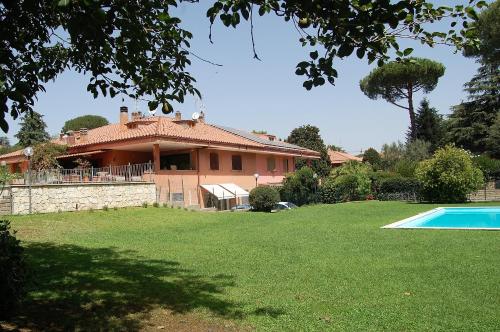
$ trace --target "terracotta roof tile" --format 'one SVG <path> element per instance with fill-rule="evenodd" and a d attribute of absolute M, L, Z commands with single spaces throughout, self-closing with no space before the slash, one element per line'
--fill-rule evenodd
<path fill-rule="evenodd" d="M 243 146 L 263 150 L 277 150 L 285 152 L 292 152 L 314 157 L 320 156 L 317 152 L 282 142 L 267 142 L 263 139 L 249 133 L 228 128 L 213 125 L 202 122 L 194 122 L 190 120 L 176 120 L 173 118 L 162 116 L 137 119 L 124 124 L 112 124 L 93 129 L 88 131 L 85 139 L 82 139 L 79 132 L 75 132 L 75 142 L 68 142 L 69 148 L 79 148 L 78 151 L 90 151 L 94 146 L 99 145 L 99 149 L 105 148 L 106 144 L 142 138 L 157 138 L 169 140 L 184 140 L 204 144 L 215 144 L 237 146 Z M 5 155 L 0 156 L 0 160 L 8 157 L 22 155 L 22 149 Z M 58 144 L 65 144 L 66 142 L 58 138 L 52 141 Z"/>
<path fill-rule="evenodd" d="M 339 164 L 344 163 L 351 160 L 361 162 L 362 158 L 357 157 L 344 152 L 329 150 L 328 151 L 328 155 L 330 160 L 332 164 Z"/>

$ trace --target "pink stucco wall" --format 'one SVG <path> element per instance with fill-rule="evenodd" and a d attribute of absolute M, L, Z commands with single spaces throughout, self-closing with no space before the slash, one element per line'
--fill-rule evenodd
<path fill-rule="evenodd" d="M 155 177 L 155 182 L 157 185 L 160 197 L 160 201 L 167 201 L 172 193 L 184 193 L 184 203 L 187 205 L 199 205 L 203 206 L 203 199 L 204 191 L 197 185 L 208 184 L 233 183 L 248 191 L 254 188 L 256 184 L 254 174 L 259 173 L 258 184 L 260 185 L 281 183 L 285 175 L 283 159 L 288 159 L 289 167 L 289 171 L 293 171 L 294 167 L 294 158 L 289 156 L 277 156 L 265 154 L 226 151 L 211 149 L 201 149 L 192 155 L 195 168 L 199 167 L 199 173 L 197 170 L 185 171 L 179 171 L 161 170 Z M 217 153 L 219 156 L 219 170 L 210 170 L 210 153 Z M 242 170 L 232 170 L 232 155 L 241 155 L 242 159 Z M 270 156 L 276 159 L 276 169 L 268 172 L 267 161 Z M 199 161 L 195 160 L 199 154 Z"/>

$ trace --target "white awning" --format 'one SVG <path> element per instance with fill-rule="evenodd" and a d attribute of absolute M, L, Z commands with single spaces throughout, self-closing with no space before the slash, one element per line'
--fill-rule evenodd
<path fill-rule="evenodd" d="M 221 186 L 217 184 L 216 185 L 211 185 L 205 184 L 200 186 L 210 193 L 217 197 L 219 199 L 228 199 L 235 198 L 235 195 L 226 189 Z"/>
<path fill-rule="evenodd" d="M 224 183 L 219 185 L 232 193 L 238 197 L 245 197 L 249 196 L 249 192 L 246 191 L 240 187 L 235 184 L 231 183 Z"/>

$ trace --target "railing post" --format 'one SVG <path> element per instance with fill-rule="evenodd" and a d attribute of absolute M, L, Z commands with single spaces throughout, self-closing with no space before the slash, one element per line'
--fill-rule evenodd
<path fill-rule="evenodd" d="M 131 170 L 131 164 L 129 161 L 128 168 L 128 181 L 131 181 L 132 177 Z"/>
<path fill-rule="evenodd" d="M 93 170 L 93 166 L 91 166 L 90 181 L 91 182 L 93 182 L 93 172 L 94 174 Z"/>

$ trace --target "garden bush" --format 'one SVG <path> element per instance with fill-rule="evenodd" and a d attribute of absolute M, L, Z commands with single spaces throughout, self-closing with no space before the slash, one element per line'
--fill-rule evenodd
<path fill-rule="evenodd" d="M 352 161 L 332 170 L 331 175 L 325 182 L 322 192 L 322 201 L 326 203 L 326 200 L 331 202 L 332 193 L 333 194 L 335 202 L 341 201 L 364 200 L 371 192 L 371 182 L 370 175 L 372 171 L 371 167 L 356 161 Z"/>
<path fill-rule="evenodd" d="M 351 174 L 346 175 L 342 175 L 334 179 L 332 178 L 325 181 L 321 188 L 320 193 L 321 201 L 326 204 L 359 200 L 365 200 L 370 193 L 370 184 L 368 181 L 368 186 L 364 183 L 360 183 L 360 178 Z"/>
<path fill-rule="evenodd" d="M 422 195 L 424 200 L 434 202 L 462 202 L 466 201 L 469 194 L 477 190 L 482 186 L 484 181 L 482 171 L 474 165 L 470 154 L 465 150 L 448 145 L 444 148 L 438 149 L 432 158 L 421 162 L 417 168 L 416 173 L 417 179 L 422 183 Z"/>
<path fill-rule="evenodd" d="M 269 212 L 273 209 L 275 205 L 279 202 L 280 198 L 279 192 L 275 189 L 271 187 L 267 186 L 263 186 L 261 187 L 257 187 L 251 190 L 249 197 L 249 202 L 252 207 L 253 211 Z"/>
<path fill-rule="evenodd" d="M 381 181 L 378 190 L 376 197 L 380 200 L 406 200 L 413 201 L 418 200 L 420 191 L 420 183 L 417 179 L 413 178 L 407 178 L 400 176 L 393 177 L 387 178 Z"/>
<path fill-rule="evenodd" d="M 19 240 L 15 238 L 15 233 L 10 231 L 10 223 L 6 220 L 0 220 L 0 319 L 5 318 L 15 310 L 25 293 L 25 287 L 27 279 L 27 270 L 21 245 Z"/>
<path fill-rule="evenodd" d="M 484 155 L 477 156 L 473 158 L 474 165 L 481 169 L 486 180 L 495 179 L 500 179 L 500 160 L 492 158 L 488 156 L 483 154 Z"/>
<path fill-rule="evenodd" d="M 284 180 L 283 185 L 280 189 L 280 195 L 283 200 L 291 202 L 299 206 L 317 202 L 318 181 L 318 177 L 314 177 L 314 170 L 308 167 L 303 167 L 294 173 L 288 174 Z"/>

